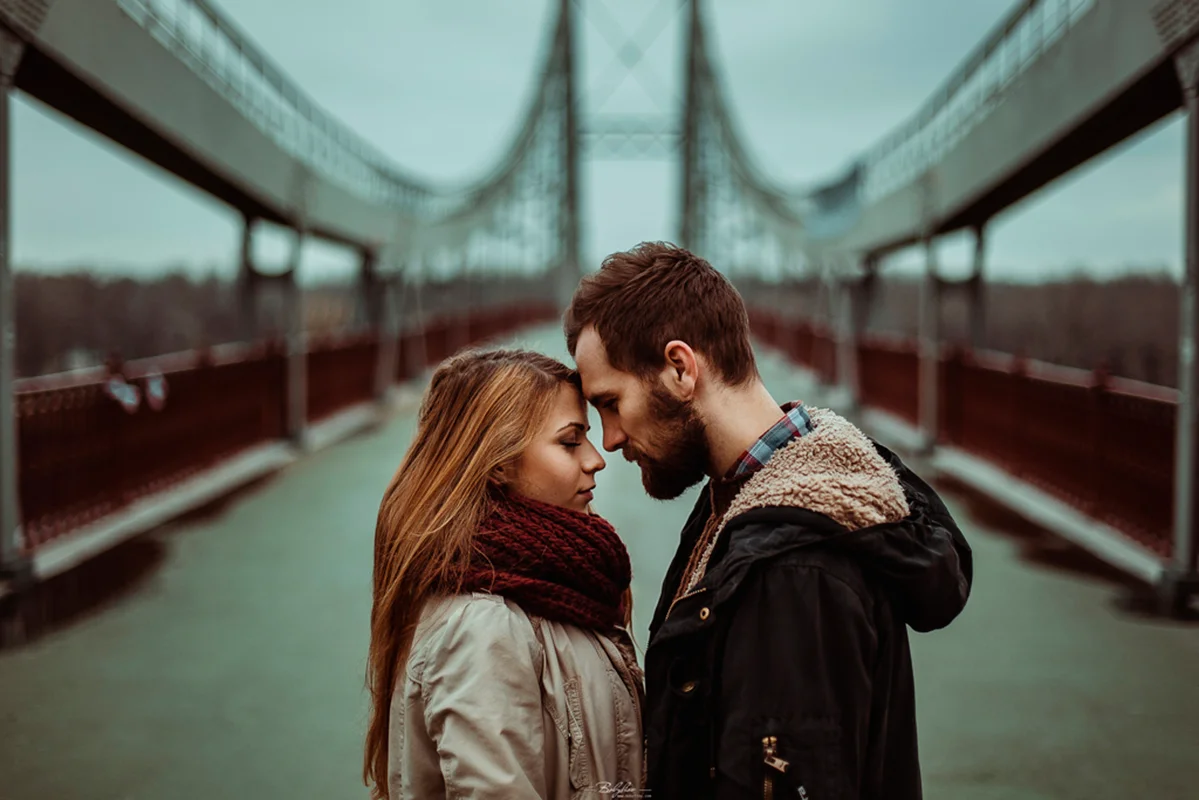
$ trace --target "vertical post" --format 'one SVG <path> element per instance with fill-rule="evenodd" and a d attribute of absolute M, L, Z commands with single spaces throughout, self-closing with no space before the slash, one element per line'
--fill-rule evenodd
<path fill-rule="evenodd" d="M 1193 42 L 1175 56 L 1183 90 L 1187 114 L 1185 227 L 1186 235 L 1184 271 L 1180 291 L 1179 377 L 1180 400 L 1178 407 L 1175 476 L 1174 540 L 1173 557 L 1161 588 L 1164 611 L 1180 612 L 1190 593 L 1199 589 L 1199 573 L 1196 562 L 1196 551 L 1199 546 L 1199 514 L 1196 507 L 1196 477 L 1199 442 L 1199 359 L 1195 350 L 1199 342 L 1199 42 Z"/>
<path fill-rule="evenodd" d="M 391 388 L 395 381 L 399 330 L 395 296 L 395 281 L 390 278 L 375 283 L 378 291 L 379 315 L 376 326 L 378 346 L 378 359 L 375 383 L 375 399 L 380 406 L 386 405 L 391 395 Z"/>
<path fill-rule="evenodd" d="M 242 340 L 252 340 L 257 338 L 259 334 L 258 309 L 257 295 L 258 291 L 258 278 L 253 261 L 253 234 L 255 221 L 247 215 L 243 217 L 243 222 L 237 282 L 238 303 L 240 316 L 239 325 Z"/>
<path fill-rule="evenodd" d="M 11 227 L 10 144 L 10 97 L 16 61 L 21 51 L 10 60 L 9 48 L 23 47 L 18 42 L 9 40 L 5 31 L 0 46 L 7 51 L 2 55 L 3 67 L 0 71 L 0 574 L 20 574 L 26 565 L 20 517 L 17 448 L 17 429 L 14 400 L 15 362 L 15 307 L 10 244 Z"/>
<path fill-rule="evenodd" d="M 986 314 L 984 291 L 984 276 L 986 248 L 986 223 L 981 223 L 974 228 L 975 244 L 972 273 L 969 286 L 970 328 L 970 341 L 972 350 L 980 350 L 985 346 Z"/>
<path fill-rule="evenodd" d="M 860 391 L 857 354 L 858 336 L 855 308 L 860 287 L 857 280 L 847 278 L 834 283 L 835 291 L 837 322 L 837 368 L 838 384 L 843 392 L 847 408 L 851 411 L 857 411 L 860 401 Z"/>
<path fill-rule="evenodd" d="M 382 299 L 379 293 L 379 283 L 377 279 L 377 255 L 375 250 L 368 248 L 364 248 L 361 253 L 358 274 L 358 281 L 357 304 L 355 325 L 368 327 L 378 332 L 381 319 L 381 305 Z"/>
<path fill-rule="evenodd" d="M 564 309 L 569 303 L 580 277 L 580 231 L 579 208 L 580 192 L 579 177 L 579 130 L 577 116 L 577 89 L 576 84 L 578 75 L 574 17 L 572 0 L 561 0 L 561 19 L 564 54 L 564 71 L 565 75 L 563 148 L 565 197 L 562 215 L 562 263 L 560 267 L 557 304 Z"/>
<path fill-rule="evenodd" d="M 303 292 L 299 282 L 299 270 L 302 248 L 305 237 L 305 231 L 302 223 L 296 228 L 288 271 L 284 277 L 286 282 L 287 356 L 287 426 L 288 438 L 301 449 L 307 448 L 307 336 Z"/>
<path fill-rule="evenodd" d="M 697 226 L 699 144 L 698 139 L 698 38 L 700 26 L 699 0 L 689 0 L 690 17 L 685 42 L 684 106 L 682 115 L 681 138 L 682 157 L 681 162 L 682 174 L 680 183 L 681 193 L 679 200 L 680 215 L 679 240 L 682 247 L 694 250 L 699 246 Z"/>
<path fill-rule="evenodd" d="M 930 452 L 935 448 L 938 424 L 938 378 L 940 342 L 940 286 L 936 256 L 936 244 L 934 236 L 930 233 L 924 237 L 925 261 L 925 271 L 920 294 L 919 327 L 919 425 L 923 451 Z"/>

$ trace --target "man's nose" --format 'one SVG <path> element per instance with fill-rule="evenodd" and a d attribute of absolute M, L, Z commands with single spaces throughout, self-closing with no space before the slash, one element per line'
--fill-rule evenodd
<path fill-rule="evenodd" d="M 603 447 L 608 452 L 617 452 L 627 442 L 628 438 L 618 426 L 611 424 L 604 424 L 603 429 Z"/>

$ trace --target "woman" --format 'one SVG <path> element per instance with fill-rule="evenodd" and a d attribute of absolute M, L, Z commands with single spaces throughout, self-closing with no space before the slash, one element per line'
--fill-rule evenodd
<path fill-rule="evenodd" d="M 464 352 L 436 369 L 421 408 L 416 437 L 384 496 L 377 521 L 368 681 L 372 697 L 364 771 L 375 798 L 589 798 L 640 789 L 643 782 L 640 713 L 643 680 L 628 636 L 631 572 L 627 552 L 609 523 L 588 512 L 596 473 L 606 464 L 587 438 L 587 413 L 575 373 L 553 359 L 528 351 Z"/>

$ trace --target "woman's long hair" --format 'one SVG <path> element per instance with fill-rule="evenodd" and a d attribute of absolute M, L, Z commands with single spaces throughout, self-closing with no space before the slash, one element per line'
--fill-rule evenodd
<path fill-rule="evenodd" d="M 533 441 L 553 403 L 557 389 L 564 384 L 579 385 L 575 372 L 553 358 L 523 350 L 466 351 L 445 361 L 435 370 L 421 406 L 415 438 L 386 491 L 379 510 L 375 537 L 371 636 L 366 677 L 372 703 L 365 745 L 364 778 L 374 798 L 388 798 L 388 736 L 391 700 L 405 665 L 423 605 L 432 595 L 457 593 L 470 558 L 474 536 L 487 511 L 488 487 L 498 467 L 512 465 Z"/>

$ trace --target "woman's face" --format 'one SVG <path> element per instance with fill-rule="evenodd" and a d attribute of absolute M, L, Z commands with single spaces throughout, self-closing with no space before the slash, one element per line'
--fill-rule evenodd
<path fill-rule="evenodd" d="M 511 486 L 516 492 L 531 499 L 584 512 L 592 499 L 592 491 L 595 487 L 594 474 L 606 466 L 605 461 L 587 438 L 589 427 L 585 402 L 581 394 L 574 386 L 564 383 L 559 388 L 548 415 L 533 441 L 517 462 Z"/>

